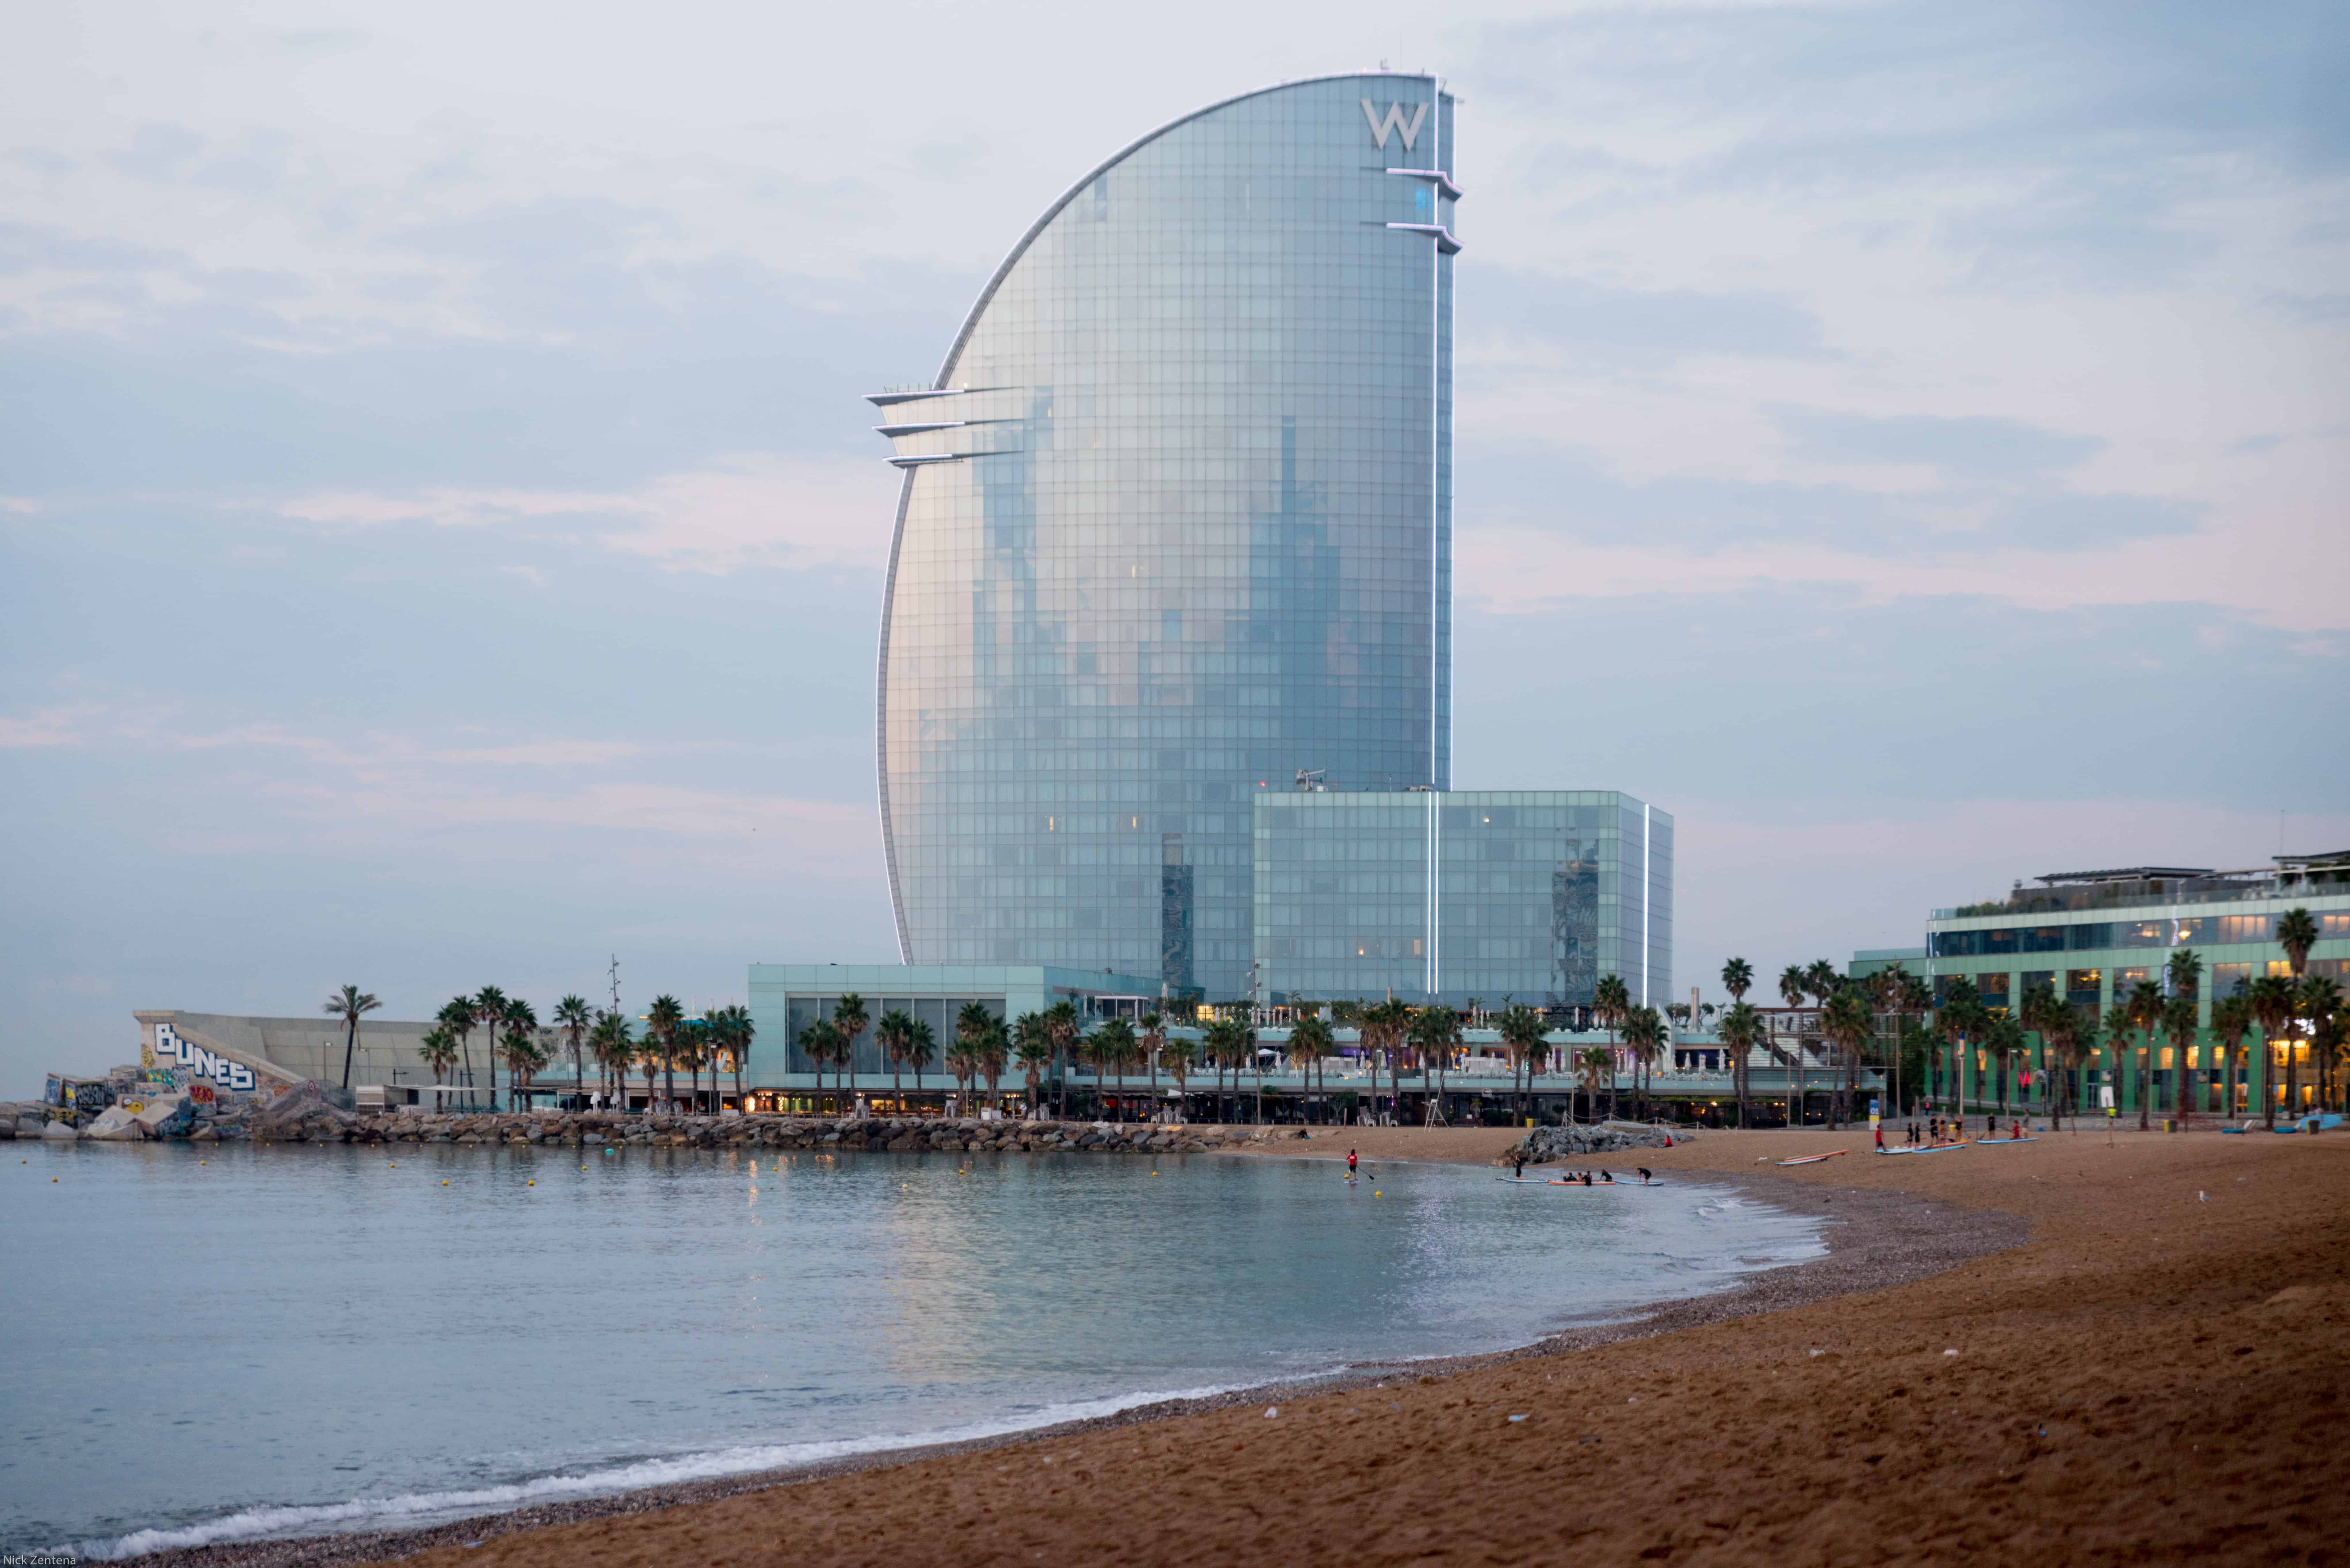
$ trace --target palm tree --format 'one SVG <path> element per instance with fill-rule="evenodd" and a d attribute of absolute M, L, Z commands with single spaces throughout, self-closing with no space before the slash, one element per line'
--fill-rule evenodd
<path fill-rule="evenodd" d="M 955 1081 L 957 1100 L 961 1102 L 968 1098 L 971 1084 L 979 1073 L 979 1042 L 972 1036 L 958 1031 L 943 1055 L 942 1064 Z"/>
<path fill-rule="evenodd" d="M 2069 1013 L 2070 1006 L 2057 997 L 2052 983 L 2035 982 L 2024 988 L 2018 1014 L 2023 1028 L 2041 1034 L 2044 1059 L 2052 1051 L 2060 1027 L 2059 1013 Z"/>
<path fill-rule="evenodd" d="M 419 1053 L 432 1074 L 435 1085 L 441 1084 L 445 1071 L 457 1060 L 458 1047 L 454 1033 L 444 1025 L 436 1025 L 423 1035 L 419 1044 Z"/>
<path fill-rule="evenodd" d="M 488 1031 L 486 1055 L 489 1071 L 489 1108 L 494 1114 L 497 1109 L 497 1093 L 496 1075 L 498 1033 L 503 1023 L 507 1000 L 502 991 L 494 986 L 485 986 L 473 997 L 473 1003 L 475 1020 L 485 1025 Z"/>
<path fill-rule="evenodd" d="M 1007 1066 L 1011 1044 L 1010 1037 L 1003 1020 L 991 1014 L 988 1028 L 977 1044 L 979 1069 L 986 1080 L 990 1103 L 995 1099 L 1001 1079 Z"/>
<path fill-rule="evenodd" d="M 2189 1012 L 2194 1012 L 2204 968 L 2204 961 L 2190 949 L 2182 949 L 2171 954 L 2165 966 L 2171 997 L 2188 1001 Z M 2176 1065 L 2172 1096 L 2173 1109 L 2180 1116 L 2182 1127 L 2188 1106 L 2187 1086 L 2192 1076 L 2192 1058 L 2195 1031 L 2191 1029 L 2183 1042 L 2173 1037 Z M 2168 1035 L 2172 1028 L 2166 1014 L 2165 1031 Z"/>
<path fill-rule="evenodd" d="M 1388 1063 L 1392 1096 L 1400 1113 L 1399 1054 L 1413 1012 L 1408 1003 L 1391 998 L 1360 1009 L 1360 1033 L 1364 1044 L 1372 1051 L 1373 1104 L 1376 1111 L 1378 1056 L 1384 1055 Z"/>
<path fill-rule="evenodd" d="M 1043 1014 L 1047 1033 L 1053 1044 L 1055 1063 L 1059 1073 L 1057 1115 L 1062 1120 L 1066 1120 L 1070 1047 L 1082 1030 L 1083 1022 L 1076 1002 L 1065 996 L 1045 1009 Z"/>
<path fill-rule="evenodd" d="M 355 985 L 345 984 L 338 994 L 328 999 L 322 1009 L 328 1016 L 340 1016 L 347 1023 L 347 1048 L 341 1086 L 348 1092 L 358 1023 L 361 1016 L 380 1007 L 380 1002 L 373 994 L 360 992 Z"/>
<path fill-rule="evenodd" d="M 910 1020 L 904 1045 L 904 1054 L 907 1061 L 912 1065 L 917 1083 L 918 1096 L 921 1091 L 921 1077 L 925 1069 L 937 1057 L 935 1032 L 926 1020 L 917 1017 Z"/>
<path fill-rule="evenodd" d="M 1513 1101 L 1518 1118 L 1523 1120 L 1526 1113 L 1526 1096 L 1519 1092 L 1519 1067 L 1546 1044 L 1546 1023 L 1540 1011 L 1522 1003 L 1506 1006 L 1499 1020 L 1499 1033 L 1512 1064 Z M 1530 1094 L 1532 1081 L 1529 1077 L 1526 1094 Z"/>
<path fill-rule="evenodd" d="M 874 1025 L 876 1042 L 891 1071 L 893 1096 L 902 1109 L 902 1069 L 913 1019 L 901 1009 L 888 1009 Z"/>
<path fill-rule="evenodd" d="M 1159 1060 L 1177 1085 L 1180 1102 L 1185 1106 L 1188 1116 L 1188 1077 L 1196 1065 L 1198 1047 L 1196 1042 L 1189 1038 L 1170 1034 L 1159 1050 Z"/>
<path fill-rule="evenodd" d="M 551 1015 L 555 1023 L 567 1035 L 575 1077 L 575 1089 L 579 1087 L 584 1077 L 582 1045 L 584 1037 L 592 1022 L 592 1012 L 588 1003 L 577 994 L 567 994 L 557 1002 Z"/>
<path fill-rule="evenodd" d="M 1742 1001 L 1754 981 L 1752 966 L 1742 957 L 1732 957 L 1725 962 L 1721 974 L 1721 979 L 1725 990 L 1731 997 L 1734 1002 Z"/>
<path fill-rule="evenodd" d="M 840 1033 L 837 1025 L 829 1020 L 818 1018 L 803 1026 L 796 1044 L 811 1063 L 816 1079 L 816 1090 L 820 1102 L 824 1067 L 827 1062 L 833 1060 L 839 1047 Z"/>
<path fill-rule="evenodd" d="M 2128 1035 L 2134 1025 L 2134 1015 L 2128 996 L 2120 996 L 2106 1012 L 2103 1023 L 2106 1036 L 2106 1048 L 2108 1054 L 2110 1085 L 2116 1097 L 2117 1109 L 2119 1088 L 2124 1080 L 2124 1055 L 2130 1049 Z"/>
<path fill-rule="evenodd" d="M 2277 918 L 2274 939 L 2285 952 L 2292 977 L 2297 981 L 2304 977 L 2309 951 L 2318 940 L 2320 934 L 2317 923 L 2305 908 L 2296 908 Z"/>
<path fill-rule="evenodd" d="M 1822 1034 L 1846 1060 L 1846 1082 L 1837 1091 L 1836 1115 L 1839 1121 L 1848 1123 L 1852 1116 L 1850 1099 L 1852 1089 L 1856 1086 L 1857 1066 L 1864 1045 L 1874 1037 L 1875 1019 L 1867 992 L 1859 985 L 1847 985 L 1834 989 L 1822 1013 Z"/>
<path fill-rule="evenodd" d="M 856 1064 L 854 1054 L 857 1039 L 867 1028 L 869 1021 L 867 1004 L 858 992 L 848 992 L 838 997 L 834 1004 L 832 1020 L 840 1035 L 836 1062 L 846 1065 L 847 1076 L 847 1093 L 853 1098 L 856 1091 Z M 837 1089 L 839 1077 L 836 1073 L 836 1085 Z"/>
<path fill-rule="evenodd" d="M 1634 1008 L 1626 1023 L 1625 1040 L 1633 1054 L 1636 1088 L 1641 1084 L 1641 1075 L 1644 1069 L 1652 1077 L 1655 1065 L 1669 1044 L 1670 1033 L 1661 1013 L 1656 1007 L 1645 1005 Z M 1638 1113 L 1640 1119 L 1648 1120 L 1650 1107 L 1646 1088 L 1638 1088 Z"/>
<path fill-rule="evenodd" d="M 2286 1031 L 2298 1012 L 2299 994 L 2294 981 L 2283 976 L 2264 975 L 2252 982 L 2249 993 L 2251 1010 L 2261 1030 L 2262 1044 L 2262 1067 L 2261 1091 L 2263 1098 L 2265 1125 L 2273 1127 L 2278 1096 L 2275 1044 L 2282 1036 L 2289 1056 L 2293 1044 Z"/>
<path fill-rule="evenodd" d="M 699 1073 L 707 1054 L 703 1023 L 700 1018 L 686 1018 L 677 1028 L 671 1046 L 672 1060 L 689 1069 L 689 1103 L 693 1114 L 699 1114 Z"/>
<path fill-rule="evenodd" d="M 1092 1049 L 1097 1065 L 1107 1064 L 1116 1075 L 1120 1104 L 1120 1120 L 1125 1119 L 1122 1080 L 1126 1064 L 1137 1051 L 1136 1036 L 1131 1021 L 1121 1017 L 1114 1017 L 1104 1022 L 1094 1033 Z"/>
<path fill-rule="evenodd" d="M 971 1069 L 968 1077 L 976 1078 L 983 1054 L 987 1036 L 997 1022 L 993 1014 L 983 1002 L 972 1001 L 964 1003 L 958 1011 L 954 1025 L 956 1047 L 961 1051 Z M 951 1051 L 948 1057 L 950 1066 L 953 1066 L 954 1052 Z M 962 1076 L 959 1076 L 959 1084 L 967 1080 Z"/>
<path fill-rule="evenodd" d="M 470 1092 L 473 1081 L 470 1054 L 469 1035 L 476 1022 L 473 1005 L 471 996 L 460 995 L 442 1006 L 437 1016 L 437 1022 L 452 1034 L 460 1049 L 465 1085 Z"/>
<path fill-rule="evenodd" d="M 1166 1044 L 1168 1033 L 1166 1020 L 1155 1010 L 1145 1012 L 1138 1021 L 1139 1044 L 1149 1073 L 1149 1103 L 1154 1116 L 1159 1108 L 1159 1097 L 1157 1084 L 1159 1053 Z"/>
<path fill-rule="evenodd" d="M 525 1025 L 515 1021 L 510 1012 L 504 1048 L 513 1090 L 520 1095 L 534 1078 L 536 1072 L 552 1058 L 548 1039 L 533 1022 Z"/>
<path fill-rule="evenodd" d="M 532 1037 L 539 1025 L 535 1012 L 523 999 L 514 998 L 506 1002 L 498 1023 L 507 1031 L 510 1044 L 513 1036 L 518 1033 L 524 1037 L 525 1047 L 522 1060 L 531 1060 Z M 509 1071 L 510 1095 L 521 1086 L 514 1076 L 515 1054 L 510 1050 L 505 1054 Z"/>
<path fill-rule="evenodd" d="M 1424 1121 L 1431 1125 L 1440 1116 L 1440 1087 L 1431 1092 L 1430 1072 L 1436 1070 L 1440 1086 L 1443 1061 L 1460 1033 L 1459 1016 L 1451 1008 L 1440 1002 L 1416 1009 L 1409 1027 L 1409 1036 L 1420 1067 L 1423 1081 Z"/>
<path fill-rule="evenodd" d="M 2320 1109 L 2331 1104 L 2332 1069 L 2343 1041 L 2344 997 L 2338 983 L 2326 976 L 2308 976 L 2300 986 L 2300 1012 L 2309 1024 L 2312 1057 L 2319 1076 L 2315 1086 Z"/>
<path fill-rule="evenodd" d="M 1801 1021 L 1799 1017 L 1795 1022 L 1795 1047 L 1793 1054 L 1788 1125 L 1793 1128 L 1803 1124 L 1804 1103 L 1806 1096 Z M 1785 1007 L 1797 1011 L 1802 1007 L 1806 990 L 1806 978 L 1803 967 L 1792 964 L 1783 969 L 1778 981 L 1778 989 Z"/>
<path fill-rule="evenodd" d="M 626 1076 L 636 1054 L 630 1025 L 625 1016 L 616 1012 L 599 1012 L 590 1040 L 591 1049 L 599 1064 L 599 1073 L 608 1074 L 614 1085 L 618 1108 L 624 1113 L 628 1108 Z"/>
<path fill-rule="evenodd" d="M 1032 1012 L 1019 1016 L 1014 1029 L 1014 1055 L 1024 1070 L 1031 1103 L 1031 1119 L 1035 1119 L 1041 1109 L 1039 1095 L 1045 1069 L 1053 1062 L 1055 1050 L 1049 1027 L 1041 1013 Z"/>
<path fill-rule="evenodd" d="M 2143 1043 L 2137 1075 L 2140 1130 L 2147 1130 L 2150 1125 L 2149 1074 L 2155 1051 L 2155 1036 L 2161 1024 L 2165 1002 L 2159 987 L 2151 981 L 2138 981 L 2133 987 L 2125 1005 L 2132 1024 L 2141 1032 Z"/>
<path fill-rule="evenodd" d="M 1600 1085 L 1604 1083 L 1608 1086 L 1611 1102 L 1617 1059 L 1612 1051 L 1605 1047 L 1594 1045 L 1573 1052 L 1571 1059 L 1576 1080 L 1583 1089 L 1586 1107 L 1593 1121 L 1598 1120 L 1597 1095 Z"/>
<path fill-rule="evenodd" d="M 748 1053 L 755 1038 L 755 1023 L 747 1007 L 741 1004 L 733 1004 L 723 1010 L 725 1035 L 736 1082 L 738 1108 L 747 1110 L 743 1081 Z"/>
<path fill-rule="evenodd" d="M 681 1005 L 671 994 L 661 993 L 651 1003 L 647 1015 L 649 1044 L 658 1050 L 663 1070 L 664 1097 L 673 1110 L 674 1106 L 674 1075 L 675 1054 L 685 1016 Z"/>
<path fill-rule="evenodd" d="M 2172 996 L 2163 1009 L 2160 1019 L 2161 1031 L 2172 1048 L 2174 1064 L 2173 1107 L 2184 1129 L 2187 1105 L 2185 1081 L 2189 1073 L 2187 1066 L 2198 1032 L 2197 1003 L 2190 994 Z"/>
<path fill-rule="evenodd" d="M 2214 1044 L 2220 1054 L 2224 1075 L 2224 1085 L 2221 1108 L 2223 1116 L 2234 1116 L 2238 1106 L 2237 1068 L 2242 1038 L 2253 1021 L 2251 1000 L 2241 993 L 2216 999 L 2212 1004 L 2210 1024 Z"/>
<path fill-rule="evenodd" d="M 1321 1060 L 1335 1050 L 1335 1033 L 1330 1023 L 1321 1016 L 1317 1008 L 1297 1018 L 1291 1027 L 1288 1042 L 1288 1056 L 1299 1071 L 1301 1085 L 1308 1083 Z"/>
<path fill-rule="evenodd" d="M 1731 1055 L 1740 1127 L 1747 1127 L 1749 1119 L 1748 1104 L 1751 1053 L 1767 1039 L 1767 1022 L 1760 1010 L 1740 999 L 1723 1014 L 1719 1029 L 1719 1036 Z"/>

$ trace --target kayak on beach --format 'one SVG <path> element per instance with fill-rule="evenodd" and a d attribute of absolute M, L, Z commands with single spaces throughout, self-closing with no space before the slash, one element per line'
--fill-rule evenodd
<path fill-rule="evenodd" d="M 1822 1161 L 1848 1152 L 1847 1150 L 1838 1149 L 1821 1154 L 1788 1159 L 1777 1160 L 1776 1164 L 1783 1167 L 1804 1165 Z"/>

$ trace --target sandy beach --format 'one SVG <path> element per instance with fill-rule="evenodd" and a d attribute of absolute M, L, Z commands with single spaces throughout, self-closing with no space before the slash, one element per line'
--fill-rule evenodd
<path fill-rule="evenodd" d="M 2350 1139 L 2117 1133 L 2097 1127 L 2021 1145 L 1885 1159 L 1867 1153 L 1867 1132 L 1715 1134 L 1638 1158 L 1663 1176 L 1739 1180 L 1753 1194 L 1835 1219 L 1828 1259 L 1759 1276 L 1748 1289 L 1664 1309 L 1638 1325 L 1572 1334 L 1503 1357 L 1381 1374 L 1268 1407 L 1263 1399 L 862 1465 L 703 1500 L 639 1498 L 534 1529 L 525 1516 L 417 1537 L 205 1549 L 172 1556 L 212 1563 L 383 1559 L 481 1568 L 636 1563 L 1626 1562 L 1950 1561 L 2018 1551 L 2054 1560 L 2329 1562 L 2346 1551 L 2340 1512 L 2350 1451 Z M 1351 1129 L 1274 1148 L 1291 1158 L 1490 1161 L 1512 1140 L 1507 1130 Z M 1837 1147 L 1848 1155 L 1791 1169 L 1774 1161 Z M 1593 1201 L 1586 1196 L 1527 1188 L 1525 1201 Z"/>

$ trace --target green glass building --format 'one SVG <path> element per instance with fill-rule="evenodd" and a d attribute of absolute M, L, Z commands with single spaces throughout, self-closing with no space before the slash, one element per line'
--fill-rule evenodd
<path fill-rule="evenodd" d="M 2153 1052 L 2144 1064 L 2151 1110 L 2238 1116 L 2263 1114 L 2266 1096 L 2282 1108 L 2289 1075 L 2303 1109 L 2315 1106 L 2318 1076 L 2306 1032 L 2292 1026 L 2265 1050 L 2248 1033 L 2235 1075 L 2236 1105 L 2223 1105 L 2230 1073 L 2210 1024 L 2213 1002 L 2246 990 L 2261 976 L 2293 974 L 2293 959 L 2278 939 L 2278 922 L 2290 909 L 2307 909 L 2318 934 L 2302 966 L 2306 975 L 2332 978 L 2350 993 L 2350 853 L 2277 857 L 2272 867 L 2241 870 L 2151 866 L 2044 875 L 1995 900 L 1933 910 L 1923 948 L 1856 951 L 1851 972 L 1859 978 L 1894 967 L 1926 978 L 1938 1002 L 1963 976 L 1993 1012 L 2017 1011 L 2033 987 L 2046 985 L 2085 1015 L 2095 1048 L 2078 1069 L 2072 1105 L 2096 1113 L 2108 1089 L 2117 1113 L 2139 1110 L 2139 1052 Z M 2117 1043 L 2101 1023 L 2143 981 L 2177 995 L 2169 961 L 2183 951 L 2201 961 L 2193 994 L 2199 1028 L 2184 1056 L 2159 1033 L 2151 1043 L 2135 1029 Z M 2010 1104 L 2044 1106 L 2054 1064 L 2035 1033 L 2026 1061 L 2010 1064 Z M 1971 1042 L 1942 1073 L 1963 1067 L 1970 1107 L 1993 1103 L 2001 1068 Z"/>

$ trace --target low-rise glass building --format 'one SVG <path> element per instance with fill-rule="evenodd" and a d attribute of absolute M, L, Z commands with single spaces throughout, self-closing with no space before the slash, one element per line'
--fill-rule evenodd
<path fill-rule="evenodd" d="M 2232 871 L 2179 867 L 2141 867 L 2044 875 L 1997 899 L 1933 910 L 1923 948 L 1856 952 L 1853 971 L 1858 977 L 1893 966 L 1928 979 L 1938 1001 L 1963 976 L 1993 1012 L 2020 1010 L 2029 991 L 2044 984 L 2082 1012 L 2092 1029 L 2143 981 L 2178 995 L 2169 966 L 2174 953 L 2191 952 L 2201 967 L 2193 992 L 2199 1033 L 2185 1054 L 2158 1040 L 2147 1073 L 2155 1112 L 2177 1106 L 2173 1075 L 2184 1072 L 2187 1110 L 2235 1116 L 2262 1108 L 2263 1092 L 2282 1096 L 2285 1051 L 2294 1052 L 2298 1094 L 2309 1105 L 2318 1092 L 2305 1033 L 2275 1042 L 2278 1081 L 2263 1088 L 2262 1051 L 2251 1050 L 2237 1071 L 2237 1105 L 2222 1105 L 2230 1075 L 2211 1030 L 2211 1006 L 2265 975 L 2292 976 L 2293 959 L 2278 938 L 2279 919 L 2292 909 L 2307 909 L 2318 936 L 2303 961 L 2303 974 L 2332 979 L 2350 992 L 2350 853 L 2326 856 L 2282 857 L 2271 867 Z M 2135 1033 L 2121 1051 L 2106 1036 L 2084 1067 L 2078 1104 L 2097 1110 L 2101 1089 L 2113 1089 L 2117 1111 L 2137 1109 L 2137 1072 L 2129 1053 L 2147 1044 Z M 1995 1085 L 1997 1066 L 1972 1047 L 1969 1080 Z M 2036 1036 L 2032 1062 L 2011 1065 L 2017 1075 L 2050 1069 Z"/>
<path fill-rule="evenodd" d="M 1534 1005 L 1588 1006 L 1602 975 L 1621 975 L 1635 1002 L 1661 1004 L 1671 994 L 1673 818 L 1633 797 L 1608 791 L 1331 792 L 1303 790 L 1260 793 L 1253 802 L 1253 879 L 1258 997 L 1269 1001 L 1397 998 L 1463 1006 L 1472 997 L 1494 1005 L 1504 996 Z"/>

